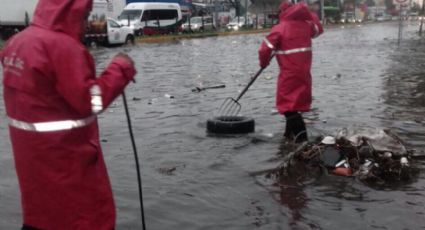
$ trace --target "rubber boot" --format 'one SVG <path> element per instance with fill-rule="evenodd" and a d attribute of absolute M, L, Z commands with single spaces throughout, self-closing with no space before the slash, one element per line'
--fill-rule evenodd
<path fill-rule="evenodd" d="M 308 140 L 306 128 L 305 123 L 301 114 L 297 112 L 285 112 L 284 114 L 286 118 L 286 126 L 284 135 L 287 140 L 290 141 L 294 141 L 295 143 L 299 143 L 304 142 Z"/>

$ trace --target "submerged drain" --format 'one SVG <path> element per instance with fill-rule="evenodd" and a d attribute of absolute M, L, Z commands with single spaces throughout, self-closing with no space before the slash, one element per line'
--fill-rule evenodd
<path fill-rule="evenodd" d="M 254 119 L 248 117 L 234 116 L 219 116 L 208 120 L 207 123 L 207 131 L 212 133 L 225 134 L 235 134 L 250 133 L 255 131 L 255 123 Z"/>

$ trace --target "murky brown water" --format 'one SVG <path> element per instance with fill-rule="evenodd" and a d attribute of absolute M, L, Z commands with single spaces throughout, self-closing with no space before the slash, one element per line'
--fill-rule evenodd
<path fill-rule="evenodd" d="M 280 164 L 279 149 L 285 120 L 278 115 L 271 115 L 274 103 L 276 64 L 272 65 L 255 84 L 242 100 L 244 114 L 256 118 L 256 134 L 229 138 L 208 136 L 205 131 L 205 122 L 215 111 L 225 97 L 235 96 L 257 69 L 257 49 L 264 35 L 245 35 L 182 41 L 165 44 L 140 45 L 128 51 L 136 61 L 139 72 L 137 84 L 130 85 L 126 96 L 142 99 L 130 101 L 135 131 L 141 158 L 147 229 L 400 229 L 425 229 L 424 198 L 425 194 L 424 161 L 415 163 L 422 171 L 413 182 L 383 189 L 373 188 L 349 178 L 310 175 L 303 177 L 296 175 L 279 182 L 284 186 L 276 187 L 274 181 L 257 172 L 272 169 Z M 312 133 L 331 133 L 342 127 L 357 124 L 391 128 L 409 143 L 409 147 L 424 151 L 425 80 L 424 76 L 425 44 L 412 33 L 418 26 L 413 24 L 405 28 L 407 40 L 398 49 L 396 40 L 397 28 L 396 22 L 364 26 L 330 29 L 314 43 L 314 110 L 307 116 L 316 121 L 309 126 Z M 117 229 L 140 229 L 136 176 L 121 100 L 120 98 L 100 119 L 104 151 L 114 191 L 118 212 Z M 17 229 L 21 225 L 18 189 L 6 127 L 6 118 L 0 119 L 0 178 L 0 229 Z M 112 56 L 123 48 L 93 50 L 100 71 Z M 206 86 L 226 83 L 226 88 L 194 93 L 190 89 L 200 85 Z M 175 99 L 167 99 L 164 94 L 174 95 Z M 1 101 L 0 113 L 4 115 L 4 107 Z"/>

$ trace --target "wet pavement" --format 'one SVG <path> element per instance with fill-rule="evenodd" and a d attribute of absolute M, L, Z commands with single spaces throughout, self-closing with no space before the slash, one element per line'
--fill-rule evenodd
<path fill-rule="evenodd" d="M 138 70 L 137 83 L 130 86 L 127 91 L 133 120 L 137 142 L 141 158 L 145 208 L 148 229 L 375 229 L 425 229 L 424 198 L 425 194 L 424 161 L 417 161 L 415 165 L 421 172 L 413 181 L 383 188 L 369 186 L 350 178 L 320 175 L 313 172 L 303 174 L 298 172 L 287 178 L 274 179 L 266 177 L 262 171 L 270 170 L 281 164 L 282 138 L 284 119 L 278 115 L 273 115 L 277 66 L 274 62 L 257 81 L 241 101 L 243 114 L 256 118 L 256 134 L 227 137 L 207 135 L 205 123 L 214 113 L 225 97 L 235 97 L 258 68 L 257 50 L 264 35 L 244 35 L 179 41 L 163 44 L 148 44 L 132 47 L 92 50 L 100 72 L 117 51 L 127 51 L 136 61 Z M 313 121 L 308 126 L 311 134 L 332 133 L 341 128 L 352 125 L 365 125 L 390 128 L 407 141 L 409 147 L 421 153 L 425 150 L 424 132 L 425 86 L 423 63 L 425 59 L 425 42 L 415 37 L 416 23 L 405 24 L 405 41 L 397 48 L 397 22 L 329 29 L 314 44 L 313 84 L 314 90 L 313 111 L 306 116 Z M 121 97 L 100 117 L 103 150 L 113 186 L 118 215 L 117 229 L 141 229 L 136 175 Z M 0 229 L 17 229 L 21 223 L 18 189 L 6 126 L 6 118 L 0 119 L 0 177 Z M 191 92 L 194 87 L 226 84 L 226 88 L 209 90 L 198 93 Z M 4 104 L 0 101 L 0 113 L 4 114 Z M 170 99 L 165 93 L 175 97 Z"/>

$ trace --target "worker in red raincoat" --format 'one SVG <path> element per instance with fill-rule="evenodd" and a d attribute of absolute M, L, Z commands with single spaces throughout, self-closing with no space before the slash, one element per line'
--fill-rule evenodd
<path fill-rule="evenodd" d="M 92 7 L 92 0 L 39 0 L 32 24 L 26 29 L 9 40 L 0 55 L 0 60 L 3 66 L 4 99 L 8 118 L 10 135 L 21 193 L 24 229 L 61 230 L 114 230 L 116 217 L 112 191 L 101 149 L 96 115 L 103 111 L 120 94 L 136 74 L 133 62 L 127 55 L 118 54 L 98 79 L 95 75 L 95 66 L 93 58 L 81 42 L 87 17 Z"/>
<path fill-rule="evenodd" d="M 264 68 L 268 66 L 272 55 L 274 53 L 280 68 L 280 73 L 277 85 L 276 104 L 278 111 L 286 117 L 286 127 L 284 136 L 289 140 L 300 142 L 307 140 L 307 136 L 305 124 L 300 112 L 305 112 L 310 110 L 312 99 L 312 81 L 310 72 L 312 61 L 312 38 L 316 37 L 323 32 L 323 29 L 318 21 L 314 21 L 311 13 L 305 4 L 300 4 L 292 5 L 287 2 L 283 2 L 280 7 L 279 24 L 273 27 L 271 32 L 264 40 L 260 48 L 259 53 L 260 66 Z"/>

